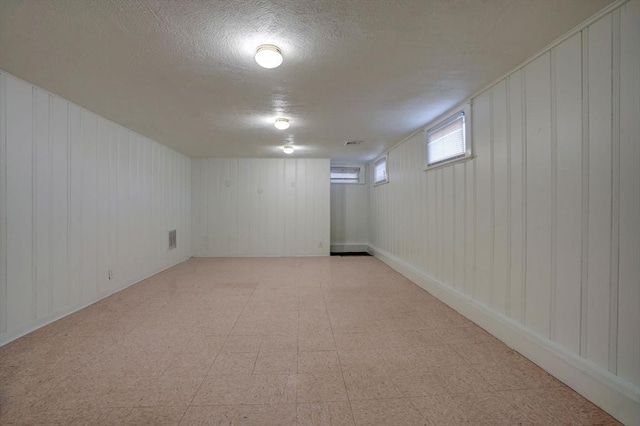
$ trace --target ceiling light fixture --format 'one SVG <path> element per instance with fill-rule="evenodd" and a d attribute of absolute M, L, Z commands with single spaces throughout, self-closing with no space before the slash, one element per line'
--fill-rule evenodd
<path fill-rule="evenodd" d="M 281 65 L 283 61 L 281 51 L 276 45 L 265 44 L 258 46 L 255 56 L 255 59 L 258 64 L 264 68 L 270 69 L 275 68 Z"/>
<path fill-rule="evenodd" d="M 285 145 L 283 148 L 283 152 L 286 154 L 292 154 L 294 151 L 294 147 L 291 145 Z"/>
<path fill-rule="evenodd" d="M 285 130 L 289 128 L 290 126 L 289 120 L 285 118 L 277 118 L 274 123 L 274 125 L 277 129 L 281 130 Z"/>

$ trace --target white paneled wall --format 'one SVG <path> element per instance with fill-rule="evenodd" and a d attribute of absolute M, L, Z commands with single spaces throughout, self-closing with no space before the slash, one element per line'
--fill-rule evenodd
<path fill-rule="evenodd" d="M 484 325 L 508 324 L 512 333 L 507 340 L 552 371 L 560 358 L 569 362 L 552 372 L 631 425 L 640 421 L 640 63 L 640 17 L 638 1 L 628 2 L 527 64 L 472 100 L 473 137 L 477 157 L 471 161 L 424 172 L 423 133 L 417 134 L 388 153 L 390 184 L 371 187 L 371 245 L 378 255 L 441 294 L 459 308 L 483 313 Z M 581 378 L 583 374 L 605 384 L 605 389 Z M 526 341 L 535 341 L 537 349 L 528 349 Z M 549 352 L 560 356 L 550 361 Z"/>
<path fill-rule="evenodd" d="M 56 96 L 5 73 L 0 73 L 0 251 L 0 345 L 189 257 L 191 249 L 190 232 L 191 182 L 190 159 Z M 177 229 L 178 249 L 168 251 L 168 229 Z"/>
<path fill-rule="evenodd" d="M 328 159 L 192 159 L 192 182 L 193 194 L 192 217 L 193 256 L 280 256 L 329 255 L 330 192 Z"/>
<path fill-rule="evenodd" d="M 350 184 L 338 183 L 336 184 L 331 184 L 331 196 L 330 200 L 331 218 L 331 251 L 337 252 L 352 251 L 368 251 L 369 211 L 369 186 L 364 184 Z"/>

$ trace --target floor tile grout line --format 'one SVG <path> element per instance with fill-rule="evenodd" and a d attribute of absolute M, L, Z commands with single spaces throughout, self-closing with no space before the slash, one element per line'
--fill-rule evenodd
<path fill-rule="evenodd" d="M 326 313 L 329 323 L 332 334 L 332 338 L 336 349 L 336 355 L 339 364 L 345 392 L 351 413 L 352 420 L 354 425 L 356 425 L 355 416 L 351 402 L 344 375 L 344 370 L 338 353 L 333 325 L 329 314 L 328 307 L 326 301 L 324 289 L 320 281 L 321 289 L 321 294 Z"/>
<path fill-rule="evenodd" d="M 231 334 L 234 328 L 249 302 L 259 284 L 261 280 L 260 278 L 257 285 L 252 291 L 245 302 L 242 309 L 238 315 L 232 326 L 227 334 L 223 343 L 220 349 L 219 349 L 213 362 L 209 367 L 201 382 L 188 405 L 185 411 L 178 422 L 178 426 L 181 423 L 184 417 L 191 406 L 194 400 L 198 393 L 201 389 L 215 362 L 218 358 Z M 255 367 L 255 360 L 254 362 L 254 369 Z"/>

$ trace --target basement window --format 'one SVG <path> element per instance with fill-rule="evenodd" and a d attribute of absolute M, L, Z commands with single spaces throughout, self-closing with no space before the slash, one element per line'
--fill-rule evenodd
<path fill-rule="evenodd" d="M 330 183 L 345 183 L 356 184 L 361 183 L 361 167 L 357 166 L 332 166 L 330 170 Z"/>
<path fill-rule="evenodd" d="M 454 162 L 470 158 L 472 156 L 469 126 L 469 106 L 459 111 L 440 122 L 428 130 L 426 138 L 426 156 L 427 162 L 426 169 L 445 165 Z"/>
<path fill-rule="evenodd" d="M 387 156 L 385 155 L 374 162 L 373 171 L 374 182 L 374 186 L 386 183 L 388 183 L 387 162 Z"/>

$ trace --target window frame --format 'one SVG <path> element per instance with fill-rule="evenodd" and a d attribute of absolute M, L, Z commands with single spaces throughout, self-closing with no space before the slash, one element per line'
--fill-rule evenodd
<path fill-rule="evenodd" d="M 331 164 L 330 167 L 330 184 L 366 184 L 366 164 Z M 334 181 L 331 177 L 331 170 L 335 168 L 341 168 L 350 169 L 348 168 L 358 169 L 358 180 L 354 182 L 345 181 L 339 182 L 341 181 Z"/>
<path fill-rule="evenodd" d="M 436 124 L 425 129 L 424 136 L 424 148 L 425 162 L 424 171 L 435 169 L 462 162 L 475 158 L 472 131 L 472 124 L 471 103 L 468 103 L 463 106 L 455 109 L 451 112 L 446 114 L 443 119 L 439 120 Z M 429 164 L 428 152 L 429 134 L 446 126 L 457 119 L 461 113 L 464 117 L 464 125 L 463 127 L 465 143 L 465 150 L 464 154 L 439 161 L 433 164 Z"/>
<path fill-rule="evenodd" d="M 372 163 L 372 180 L 373 186 L 377 186 L 389 183 L 388 157 L 388 153 L 384 155 L 379 157 Z M 385 167 L 385 179 L 380 181 L 376 181 L 375 175 L 377 163 L 384 161 Z"/>

